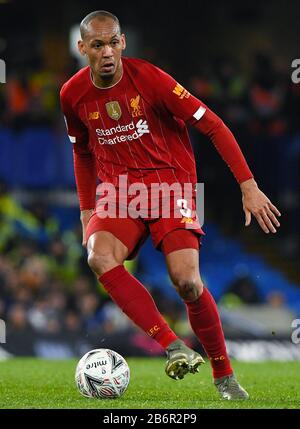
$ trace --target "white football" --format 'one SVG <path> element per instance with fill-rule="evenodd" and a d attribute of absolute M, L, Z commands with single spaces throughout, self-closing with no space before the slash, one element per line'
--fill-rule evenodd
<path fill-rule="evenodd" d="M 77 365 L 75 375 L 75 382 L 81 394 L 86 397 L 92 398 L 113 399 L 121 396 L 126 390 L 128 386 L 130 378 L 130 369 L 125 359 L 115 351 L 107 349 L 96 349 L 88 352 L 81 358 Z"/>

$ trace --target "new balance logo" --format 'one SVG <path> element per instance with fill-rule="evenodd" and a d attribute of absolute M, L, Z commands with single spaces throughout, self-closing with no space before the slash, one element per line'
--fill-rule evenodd
<path fill-rule="evenodd" d="M 137 122 L 136 127 L 139 136 L 140 138 L 143 134 L 151 132 L 149 130 L 149 128 L 146 120 L 143 120 L 141 119 Z"/>
<path fill-rule="evenodd" d="M 95 120 L 99 119 L 100 115 L 100 112 L 98 111 L 94 111 L 96 112 L 89 112 L 88 119 L 91 120 Z"/>

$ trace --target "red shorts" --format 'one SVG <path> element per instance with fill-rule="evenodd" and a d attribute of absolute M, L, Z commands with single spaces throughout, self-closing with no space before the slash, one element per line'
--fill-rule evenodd
<path fill-rule="evenodd" d="M 155 219 L 139 217 L 135 219 L 128 217 L 124 218 L 116 217 L 102 217 L 99 213 L 99 209 L 96 209 L 90 219 L 87 228 L 86 235 L 87 241 L 93 233 L 100 231 L 106 231 L 111 233 L 123 243 L 128 249 L 128 255 L 127 259 L 133 259 L 137 254 L 142 245 L 150 234 L 152 239 L 154 246 L 165 254 L 167 254 L 173 251 L 188 248 L 192 248 L 199 249 L 200 238 L 204 233 L 201 228 L 197 216 L 193 218 L 188 218 L 184 216 L 178 217 L 171 216 L 167 218 L 161 217 Z"/>

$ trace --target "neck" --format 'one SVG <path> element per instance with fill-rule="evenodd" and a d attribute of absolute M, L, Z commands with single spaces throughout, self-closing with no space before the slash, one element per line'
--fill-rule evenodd
<path fill-rule="evenodd" d="M 118 83 L 121 78 L 123 74 L 123 66 L 121 60 L 120 63 L 114 75 L 110 77 L 104 78 L 98 75 L 91 70 L 91 77 L 94 84 L 96 86 L 100 88 L 105 88 L 110 87 Z"/>

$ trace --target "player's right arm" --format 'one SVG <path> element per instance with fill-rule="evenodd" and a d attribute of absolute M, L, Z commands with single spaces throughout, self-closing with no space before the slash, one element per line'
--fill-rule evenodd
<path fill-rule="evenodd" d="M 60 95 L 61 105 L 64 116 L 70 141 L 73 146 L 73 154 L 74 170 L 77 192 L 80 208 L 80 216 L 83 232 L 82 244 L 86 246 L 86 230 L 88 222 L 95 206 L 96 190 L 96 182 L 97 176 L 95 159 L 93 154 L 88 147 L 89 137 L 88 130 L 74 110 L 71 101 L 69 100 L 66 87 L 64 86 L 61 91 Z"/>

